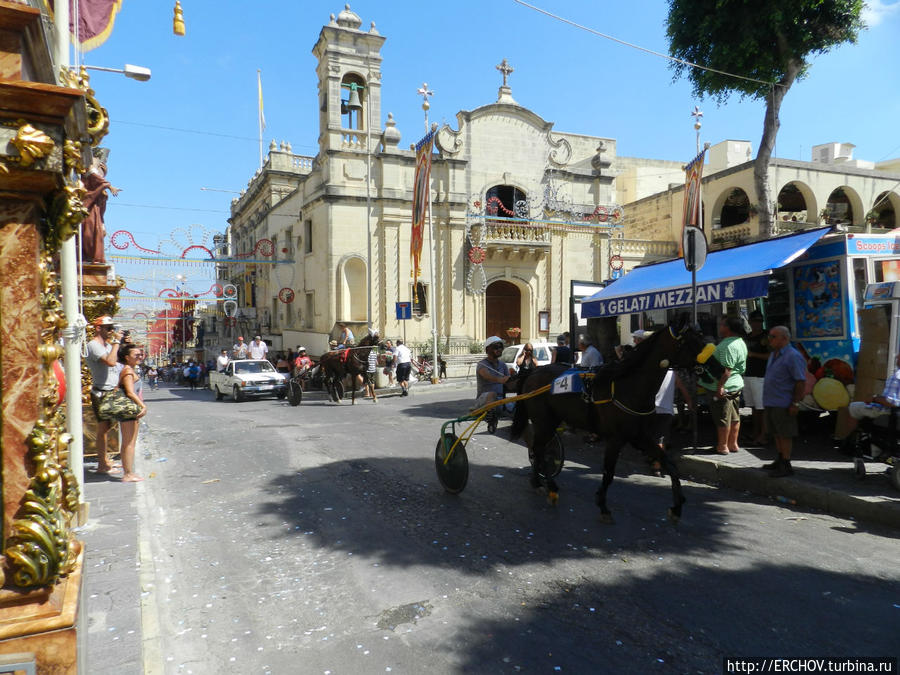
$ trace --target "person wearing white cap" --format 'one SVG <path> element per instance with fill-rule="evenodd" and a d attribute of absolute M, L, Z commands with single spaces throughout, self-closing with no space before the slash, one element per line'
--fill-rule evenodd
<path fill-rule="evenodd" d="M 642 329 L 638 329 L 632 332 L 632 340 L 634 345 L 636 346 L 645 339 L 650 336 L 650 333 Z"/>
<path fill-rule="evenodd" d="M 104 315 L 97 318 L 91 322 L 98 334 L 88 343 L 86 361 L 90 371 L 92 383 L 90 397 L 92 407 L 97 418 L 97 431 L 95 443 L 97 449 L 98 461 L 97 473 L 108 474 L 116 468 L 109 461 L 107 454 L 107 434 L 112 426 L 110 420 L 100 420 L 98 408 L 101 400 L 116 389 L 119 383 L 118 352 L 122 337 L 115 330 L 112 318 Z"/>
<path fill-rule="evenodd" d="M 222 349 L 220 354 L 217 358 L 216 363 L 216 368 L 218 372 L 224 372 L 229 361 L 226 349 Z"/>
<path fill-rule="evenodd" d="M 502 397 L 504 392 L 503 385 L 508 381 L 510 376 L 508 366 L 500 359 L 504 346 L 502 339 L 496 336 L 491 336 L 484 341 L 484 347 L 487 357 L 478 362 L 476 369 L 477 386 L 475 408 L 479 408 Z"/>

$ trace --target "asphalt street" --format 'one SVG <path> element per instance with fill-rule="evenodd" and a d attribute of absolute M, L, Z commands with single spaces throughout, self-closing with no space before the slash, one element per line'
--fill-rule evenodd
<path fill-rule="evenodd" d="M 665 517 L 671 498 L 668 481 L 647 475 L 636 453 L 629 449 L 608 498 L 616 524 L 600 524 L 594 500 L 603 453 L 566 434 L 567 462 L 556 508 L 529 488 L 526 448 L 506 439 L 507 420 L 494 437 L 481 430 L 469 444 L 470 475 L 467 489 L 457 496 L 444 493 L 435 476 L 434 452 L 442 422 L 466 413 L 474 390 L 414 388 L 411 396 L 338 404 L 306 400 L 296 409 L 281 401 L 215 402 L 211 392 L 173 387 L 147 393 L 149 411 L 137 470 L 148 479 L 137 488 L 144 672 L 176 673 L 722 673 L 724 656 L 897 656 L 900 597 L 898 533 L 718 487 L 688 482 L 683 520 L 675 527 Z"/>

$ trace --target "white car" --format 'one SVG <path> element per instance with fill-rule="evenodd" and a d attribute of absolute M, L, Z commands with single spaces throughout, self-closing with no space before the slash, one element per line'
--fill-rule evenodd
<path fill-rule="evenodd" d="M 227 395 L 231 395 L 235 402 L 239 402 L 251 397 L 268 396 L 275 396 L 280 399 L 284 398 L 287 393 L 287 376 L 276 371 L 268 360 L 232 360 L 222 372 L 210 371 L 209 376 L 209 387 L 215 394 L 216 400 L 220 400 Z"/>
<path fill-rule="evenodd" d="M 552 356 L 552 349 L 556 345 L 548 342 L 533 342 L 534 356 L 539 366 L 550 364 Z M 524 344 L 514 344 L 506 347 L 503 351 L 500 358 L 508 367 L 511 373 L 516 372 L 516 360 L 519 356 L 524 348 Z"/>

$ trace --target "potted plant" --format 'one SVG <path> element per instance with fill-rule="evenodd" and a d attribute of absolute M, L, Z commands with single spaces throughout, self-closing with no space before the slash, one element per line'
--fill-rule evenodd
<path fill-rule="evenodd" d="M 521 334 L 521 329 L 518 327 L 512 327 L 508 328 L 506 332 L 508 337 L 514 342 L 518 342 L 518 340 Z"/>

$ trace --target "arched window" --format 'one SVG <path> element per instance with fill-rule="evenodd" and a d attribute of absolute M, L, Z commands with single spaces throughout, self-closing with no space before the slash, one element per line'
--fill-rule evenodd
<path fill-rule="evenodd" d="M 749 220 L 750 214 L 750 203 L 749 198 L 745 191 L 739 188 L 735 188 L 730 193 L 723 204 L 720 217 L 721 227 L 726 227 L 743 224 Z"/>
<path fill-rule="evenodd" d="M 516 208 L 517 203 L 526 199 L 526 194 L 514 186 L 506 185 L 499 185 L 491 188 L 487 191 L 485 201 L 485 210 L 488 215 L 503 217 L 517 217 Z"/>

